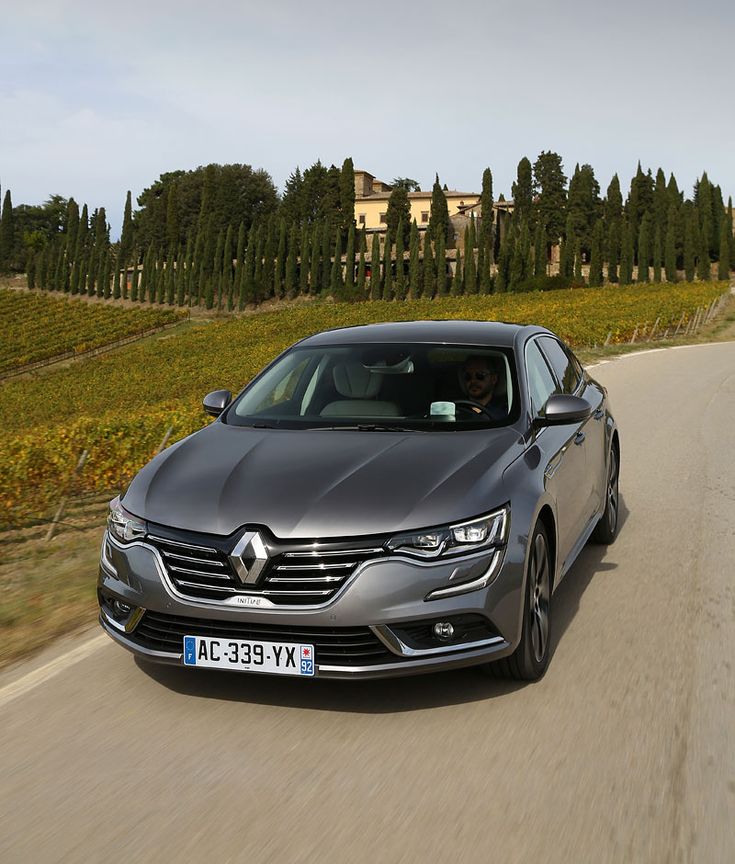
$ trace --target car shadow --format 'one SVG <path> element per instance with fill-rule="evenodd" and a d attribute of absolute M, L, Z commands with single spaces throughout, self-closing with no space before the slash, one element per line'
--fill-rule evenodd
<path fill-rule="evenodd" d="M 365 714 L 400 713 L 488 700 L 507 695 L 526 687 L 527 683 L 491 677 L 471 668 L 405 677 L 371 680 L 332 680 L 231 673 L 226 671 L 185 669 L 177 666 L 162 665 L 135 658 L 136 664 L 143 673 L 167 689 L 189 697 L 300 709 Z M 618 565 L 601 562 L 607 547 L 587 544 L 554 595 L 554 625 L 551 650 L 552 654 L 579 609 L 582 596 L 595 575 L 614 569 Z M 624 526 L 629 512 L 620 496 L 620 529 Z"/>

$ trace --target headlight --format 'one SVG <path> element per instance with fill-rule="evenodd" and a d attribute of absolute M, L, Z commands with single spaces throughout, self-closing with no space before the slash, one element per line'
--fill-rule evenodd
<path fill-rule="evenodd" d="M 387 545 L 390 550 L 425 559 L 432 559 L 469 553 L 490 547 L 502 545 L 506 542 L 509 522 L 509 505 L 490 514 L 454 525 L 408 534 L 398 535 L 390 540 Z"/>
<path fill-rule="evenodd" d="M 146 524 L 126 511 L 119 502 L 119 498 L 115 498 L 111 503 L 107 523 L 108 530 L 113 538 L 122 543 L 127 543 L 145 536 L 146 532 Z"/>

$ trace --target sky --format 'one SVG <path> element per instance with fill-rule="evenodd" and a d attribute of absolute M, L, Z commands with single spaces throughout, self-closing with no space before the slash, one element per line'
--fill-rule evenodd
<path fill-rule="evenodd" d="M 591 163 L 603 192 L 615 171 L 625 188 L 637 164 L 674 173 L 687 195 L 704 169 L 726 196 L 735 194 L 735 116 L 733 92 L 735 5 L 731 0 L 624 0 L 602 4 L 593 0 L 465 0 L 461 3 L 403 0 L 356 3 L 345 0 L 208 0 L 129 0 L 111 5 L 83 0 L 0 0 L 0 187 L 11 190 L 13 203 L 40 203 L 54 193 L 106 208 L 114 237 L 118 234 L 127 189 L 136 197 L 162 173 L 211 163 L 243 162 L 268 171 L 279 189 L 296 166 L 307 167 L 318 159 L 340 165 L 346 156 L 379 178 L 412 177 L 428 190 L 436 172 L 451 189 L 478 191 L 485 166 L 493 170 L 495 193 L 509 195 L 519 159 L 548 149 L 560 153 L 568 176 L 576 163 Z"/>

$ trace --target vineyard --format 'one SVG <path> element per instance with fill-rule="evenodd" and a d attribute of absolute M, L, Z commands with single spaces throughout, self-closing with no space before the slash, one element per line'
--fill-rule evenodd
<path fill-rule="evenodd" d="M 149 308 L 124 309 L 107 305 L 76 302 L 68 299 L 5 289 L 0 289 L 0 319 L 3 323 L 0 333 L 0 374 L 24 365 L 70 353 L 77 354 L 111 343 L 125 337 L 141 333 L 178 320 L 181 314 L 169 309 Z"/>
<path fill-rule="evenodd" d="M 89 459 L 80 480 L 85 491 L 113 491 L 122 488 L 153 453 L 169 427 L 173 427 L 172 442 L 206 424 L 200 400 L 209 389 L 226 388 L 237 391 L 279 352 L 298 339 L 322 329 L 391 320 L 459 318 L 539 323 L 552 329 L 574 346 L 625 342 L 657 322 L 659 333 L 686 323 L 698 308 L 707 306 L 728 288 L 725 283 L 689 283 L 673 285 L 642 285 L 514 295 L 510 294 L 390 303 L 381 301 L 356 304 L 306 304 L 257 315 L 202 324 L 185 332 L 132 345 L 116 353 L 25 380 L 6 382 L 0 389 L 0 422 L 8 434 L 0 458 L 0 474 L 5 479 L 0 493 L 0 525 L 20 524 L 29 520 L 47 518 L 82 448 L 89 450 Z"/>

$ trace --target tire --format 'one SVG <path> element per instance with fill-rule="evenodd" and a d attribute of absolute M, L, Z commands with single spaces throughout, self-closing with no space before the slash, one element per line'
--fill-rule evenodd
<path fill-rule="evenodd" d="M 535 526 L 530 547 L 526 583 L 521 639 L 513 654 L 506 658 L 486 664 L 483 670 L 492 675 L 524 681 L 532 681 L 541 678 L 545 672 L 549 662 L 551 629 L 551 608 L 552 564 L 547 532 L 540 520 Z"/>
<path fill-rule="evenodd" d="M 617 535 L 619 512 L 619 458 L 616 447 L 611 446 L 610 456 L 606 486 L 606 507 L 592 534 L 593 543 L 608 545 L 614 542 Z"/>

